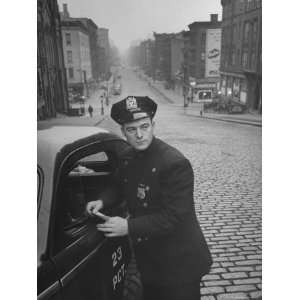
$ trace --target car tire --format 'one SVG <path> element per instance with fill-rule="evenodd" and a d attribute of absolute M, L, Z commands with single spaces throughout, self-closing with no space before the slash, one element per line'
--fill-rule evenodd
<path fill-rule="evenodd" d="M 123 294 L 122 300 L 142 300 L 143 298 L 143 292 L 140 273 L 139 273 L 134 255 L 132 255 L 131 259 L 128 266 L 125 277 L 124 285 Z"/>

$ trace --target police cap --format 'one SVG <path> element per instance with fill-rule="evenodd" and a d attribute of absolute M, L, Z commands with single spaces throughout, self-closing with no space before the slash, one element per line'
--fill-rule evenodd
<path fill-rule="evenodd" d="M 157 109 L 157 105 L 152 99 L 147 96 L 129 96 L 124 99 L 120 101 L 113 104 L 111 110 L 111 118 L 115 121 L 121 125 L 141 119 L 147 117 L 153 118 L 155 114 Z"/>

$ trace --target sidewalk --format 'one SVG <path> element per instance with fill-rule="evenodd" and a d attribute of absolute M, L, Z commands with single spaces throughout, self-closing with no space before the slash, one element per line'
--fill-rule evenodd
<path fill-rule="evenodd" d="M 200 103 L 190 103 L 188 107 L 184 109 L 184 114 L 192 116 L 207 119 L 211 119 L 216 120 L 236 123 L 262 127 L 262 115 L 253 113 L 235 114 L 225 114 L 214 112 L 204 112 L 202 116 L 200 116 Z M 155 82 L 150 78 L 143 74 L 140 74 L 140 78 L 148 82 L 149 86 L 162 96 L 165 100 L 171 104 L 181 107 L 183 107 L 183 96 L 180 95 L 172 90 L 166 90 L 163 86 L 163 82 L 158 82 L 160 81 Z"/>
<path fill-rule="evenodd" d="M 44 129 L 49 127 L 58 125 L 61 126 L 65 125 L 66 126 L 96 126 L 100 124 L 108 116 L 110 111 L 111 105 L 105 106 L 105 100 L 103 105 L 104 111 L 104 115 L 101 114 L 101 103 L 100 99 L 101 91 L 102 90 L 98 89 L 87 99 L 84 105 L 86 114 L 82 116 L 70 116 L 58 113 L 56 118 L 49 119 L 40 121 L 37 122 L 37 129 Z M 94 110 L 93 113 L 93 117 L 90 117 L 87 109 L 89 105 L 92 105 Z"/>

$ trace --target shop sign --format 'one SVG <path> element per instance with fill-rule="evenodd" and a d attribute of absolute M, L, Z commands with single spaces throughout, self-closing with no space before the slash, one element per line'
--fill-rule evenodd
<path fill-rule="evenodd" d="M 221 29 L 219 28 L 217 29 L 207 29 L 206 49 L 205 70 L 205 77 L 214 77 L 219 76 L 220 59 L 221 49 Z"/>
<path fill-rule="evenodd" d="M 194 87 L 197 88 L 209 88 L 207 89 L 212 88 L 216 88 L 216 83 L 204 83 L 202 84 L 198 84 Z"/>
<path fill-rule="evenodd" d="M 207 90 L 199 89 L 201 90 L 196 90 L 194 93 L 194 102 L 203 103 L 208 103 L 212 102 L 212 90 Z"/>

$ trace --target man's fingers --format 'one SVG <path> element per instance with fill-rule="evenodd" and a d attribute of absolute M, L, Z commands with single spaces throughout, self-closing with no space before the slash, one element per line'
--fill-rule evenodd
<path fill-rule="evenodd" d="M 110 217 L 103 214 L 99 212 L 93 212 L 94 214 L 95 215 L 99 217 L 105 221 L 107 221 L 111 218 Z"/>
<path fill-rule="evenodd" d="M 113 229 L 113 226 L 112 228 L 111 224 L 104 223 L 102 224 L 97 224 L 96 227 L 100 229 L 104 228 L 108 228 Z"/>
<path fill-rule="evenodd" d="M 105 228 L 97 227 L 97 230 L 103 232 L 107 233 L 111 233 L 112 232 L 112 228 Z"/>
<path fill-rule="evenodd" d="M 113 232 L 109 233 L 104 233 L 105 237 L 116 237 L 119 235 L 116 233 Z"/>

